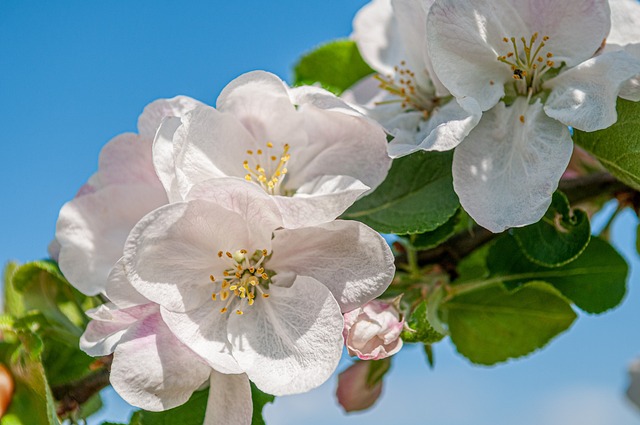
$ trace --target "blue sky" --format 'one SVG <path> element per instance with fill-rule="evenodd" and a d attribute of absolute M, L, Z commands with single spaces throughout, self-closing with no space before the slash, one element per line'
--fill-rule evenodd
<path fill-rule="evenodd" d="M 99 150 L 112 136 L 135 129 L 137 117 L 146 104 L 157 98 L 185 94 L 211 104 L 224 85 L 243 72 L 262 68 L 290 80 L 291 68 L 297 57 L 317 44 L 350 34 L 352 16 L 367 1 L 359 0 L 213 2 L 125 1 L 85 1 L 39 2 L 24 0 L 1 0 L 0 5 L 0 107 L 2 161 L 0 180 L 4 183 L 0 221 L 0 262 L 16 259 L 23 262 L 43 257 L 54 231 L 58 210 L 96 169 Z M 636 219 L 626 211 L 613 228 L 614 242 L 632 264 L 631 284 L 624 305 L 612 312 L 596 317 L 582 315 L 569 332 L 554 340 L 547 348 L 527 358 L 491 368 L 473 366 L 458 354 L 448 341 L 436 346 L 436 369 L 429 370 L 420 349 L 406 349 L 396 357 L 381 400 L 375 408 L 363 414 L 343 415 L 334 399 L 335 379 L 309 394 L 281 398 L 265 410 L 269 425 L 306 424 L 381 424 L 385 423 L 455 425 L 480 424 L 557 425 L 640 425 L 640 414 L 624 398 L 627 362 L 640 353 L 640 291 L 634 283 L 640 279 L 640 262 L 634 248 Z M 101 418 L 126 420 L 127 409 L 110 390 L 105 397 L 108 409 Z"/>

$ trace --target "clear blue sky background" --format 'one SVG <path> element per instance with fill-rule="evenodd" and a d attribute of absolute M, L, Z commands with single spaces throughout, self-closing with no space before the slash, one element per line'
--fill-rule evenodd
<path fill-rule="evenodd" d="M 62 1 L 0 0 L 0 129 L 2 200 L 0 211 L 0 262 L 15 259 L 23 262 L 44 257 L 55 226 L 58 210 L 96 169 L 99 150 L 112 136 L 135 129 L 137 117 L 147 103 L 157 98 L 185 94 L 212 104 L 225 83 L 244 72 L 262 68 L 290 80 L 291 68 L 298 55 L 319 43 L 350 34 L 352 17 L 366 0 L 298 0 L 225 2 L 217 1 Z M 628 212 L 620 217 L 613 229 L 615 244 L 632 264 L 629 293 L 622 307 L 599 317 L 581 316 L 568 333 L 560 336 L 546 348 L 530 357 L 491 368 L 472 366 L 447 341 L 436 346 L 436 369 L 429 370 L 420 349 L 408 349 L 396 356 L 383 396 L 376 407 L 365 414 L 343 415 L 334 399 L 335 378 L 309 394 L 282 398 L 265 410 L 269 425 L 302 424 L 383 424 L 486 425 L 640 425 L 640 413 L 625 400 L 626 364 L 640 352 L 640 288 L 640 262 L 634 248 L 636 218 Z M 127 407 L 110 391 L 105 392 L 107 409 L 100 418 L 124 421 L 129 415 Z"/>

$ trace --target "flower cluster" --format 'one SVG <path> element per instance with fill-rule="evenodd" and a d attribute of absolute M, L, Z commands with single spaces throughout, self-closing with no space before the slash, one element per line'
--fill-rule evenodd
<path fill-rule="evenodd" d="M 569 127 L 585 131 L 594 131 L 610 127 L 617 119 L 615 107 L 617 96 L 638 102 L 640 67 L 639 5 L 635 1 L 575 0 L 555 3 L 496 1 L 471 2 L 460 0 L 375 0 L 360 11 L 355 20 L 353 36 L 364 58 L 380 74 L 355 86 L 344 96 L 366 114 L 379 121 L 395 139 L 389 145 L 389 155 L 396 157 L 409 154 L 417 150 L 446 150 L 455 148 L 453 163 L 454 188 L 465 210 L 481 225 L 494 232 L 537 222 L 549 207 L 552 195 L 571 157 L 572 145 Z"/>
<path fill-rule="evenodd" d="M 109 302 L 88 313 L 92 320 L 81 340 L 81 348 L 94 357 L 114 353 L 110 382 L 129 403 L 155 412 L 183 404 L 195 390 L 210 386 L 206 424 L 251 423 L 250 381 L 268 394 L 283 395 L 307 391 L 323 383 L 334 372 L 343 350 L 343 313 L 356 309 L 380 295 L 390 283 L 395 271 L 392 253 L 381 235 L 359 222 L 335 220 L 353 201 L 382 183 L 390 166 L 384 130 L 326 91 L 313 88 L 289 89 L 276 75 L 254 71 L 231 82 L 218 97 L 216 109 L 187 98 L 156 101 L 146 108 L 139 120 L 139 134 L 119 136 L 106 145 L 101 154 L 99 169 L 74 199 L 61 208 L 54 245 L 60 267 L 71 283 L 86 294 L 104 293 Z"/>

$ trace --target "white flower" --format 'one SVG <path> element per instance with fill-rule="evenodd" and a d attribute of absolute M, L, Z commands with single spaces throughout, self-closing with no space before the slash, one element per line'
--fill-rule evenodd
<path fill-rule="evenodd" d="M 341 100 L 321 89 L 306 87 L 289 89 L 279 78 L 267 72 L 255 71 L 238 77 L 223 90 L 218 99 L 216 108 L 201 106 L 189 113 L 179 122 L 170 120 L 165 122 L 154 145 L 154 159 L 158 173 L 172 202 L 182 200 L 197 183 L 213 178 L 230 177 L 251 182 L 270 195 L 282 211 L 286 228 L 325 223 L 336 218 L 360 196 L 379 185 L 385 178 L 391 161 L 386 152 L 386 136 L 381 128 L 360 115 Z"/>
<path fill-rule="evenodd" d="M 77 196 L 62 207 L 56 226 L 56 239 L 51 247 L 65 276 L 77 289 L 88 295 L 94 295 L 104 291 L 108 276 L 114 264 L 121 257 L 127 235 L 140 218 L 150 211 L 168 202 L 166 193 L 155 172 L 152 159 L 152 143 L 157 129 L 165 116 L 180 116 L 197 105 L 195 100 L 184 97 L 158 100 L 146 106 L 138 121 L 138 134 L 126 133 L 113 138 L 101 151 L 98 170 L 80 190 Z"/>
<path fill-rule="evenodd" d="M 86 313 L 92 318 L 81 338 L 80 347 L 91 356 L 102 356 L 114 353 L 110 371 L 110 381 L 113 387 L 124 400 L 133 405 L 151 411 L 162 411 L 181 405 L 187 401 L 194 392 L 208 383 L 210 388 L 204 425 L 222 425 L 230 423 L 247 425 L 251 423 L 252 409 L 250 385 L 246 374 L 228 375 L 218 372 L 176 338 L 163 321 L 159 305 L 151 302 L 135 291 L 123 275 L 122 262 L 118 262 L 111 273 L 106 291 L 112 301 Z"/>
<path fill-rule="evenodd" d="M 322 384 L 336 368 L 342 350 L 343 311 L 351 310 L 381 294 L 394 276 L 393 256 L 385 242 L 376 232 L 357 222 L 336 221 L 313 227 L 283 230 L 280 212 L 274 199 L 256 185 L 225 185 L 214 179 L 197 186 L 187 200 L 162 207 L 149 214 L 134 227 L 127 241 L 123 263 L 127 278 L 142 295 L 161 306 L 160 310 L 165 323 L 182 342 L 220 372 L 234 374 L 245 373 L 262 391 L 277 395 L 303 392 Z M 227 199 L 219 204 L 210 200 Z"/>
<path fill-rule="evenodd" d="M 453 166 L 454 186 L 463 207 L 481 225 L 494 232 L 535 222 L 541 218 L 550 204 L 552 195 L 571 156 L 572 142 L 566 125 L 585 131 L 595 131 L 612 125 L 617 119 L 615 107 L 617 97 L 628 81 L 640 72 L 640 61 L 622 50 L 594 56 L 601 47 L 610 30 L 610 14 L 608 2 L 601 0 L 569 0 L 558 2 L 487 0 L 472 2 L 460 0 L 436 0 L 429 12 L 427 20 L 428 48 L 436 74 L 457 99 L 475 99 L 485 112 L 479 124 L 455 150 Z"/>
<path fill-rule="evenodd" d="M 364 113 L 381 123 L 394 138 L 388 146 L 391 157 L 403 156 L 418 150 L 449 150 L 458 145 L 479 120 L 481 112 L 476 102 L 461 99 L 455 101 L 434 74 L 427 50 L 426 26 L 427 12 L 433 1 L 397 0 L 374 0 L 359 11 L 353 22 L 354 31 L 352 35 L 365 61 L 380 74 L 365 79 L 343 94 L 343 99 L 360 106 Z"/>

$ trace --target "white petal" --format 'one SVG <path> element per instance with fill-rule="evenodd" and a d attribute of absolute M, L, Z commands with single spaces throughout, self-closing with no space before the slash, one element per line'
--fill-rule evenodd
<path fill-rule="evenodd" d="M 226 257 L 218 258 L 217 251 L 227 251 L 234 252 L 239 249 L 246 249 L 250 252 L 260 249 L 270 248 L 262 245 L 258 248 L 250 238 L 246 221 L 241 216 L 218 205 L 202 200 L 194 200 L 187 203 L 178 203 L 167 205 L 154 211 L 143 218 L 131 232 L 126 244 L 123 261 L 128 280 L 143 296 L 173 311 L 187 311 L 198 307 L 209 301 L 216 287 L 210 280 L 211 275 L 220 279 L 225 269 L 229 268 L 230 263 Z"/>
<path fill-rule="evenodd" d="M 457 98 L 468 96 L 476 99 L 483 111 L 489 109 L 497 103 L 504 94 L 504 84 L 512 78 L 512 71 L 508 66 L 496 60 L 497 56 L 508 53 L 496 49 L 502 49 L 505 44 L 502 39 L 511 35 L 516 30 L 525 32 L 527 27 L 511 3 L 501 0 L 499 7 L 493 7 L 494 1 L 473 2 L 458 0 L 443 0 L 433 4 L 429 11 L 427 22 L 427 34 L 429 54 L 436 74 L 444 85 Z"/>
<path fill-rule="evenodd" d="M 258 223 L 258 228 L 252 234 L 252 239 L 256 244 L 267 247 L 271 238 L 271 232 L 260 232 L 260 228 L 274 229 L 282 226 L 283 218 L 275 199 L 269 195 L 255 183 L 248 182 L 244 179 L 229 177 L 206 180 L 194 186 L 187 196 L 186 200 L 204 199 L 221 206 L 244 217 L 248 224 Z"/>
<path fill-rule="evenodd" d="M 357 198 L 370 188 L 358 180 L 347 176 L 321 176 L 301 186 L 293 197 L 279 196 L 273 196 L 274 200 L 282 212 L 284 219 L 284 228 L 296 228 L 316 225 L 332 221 L 340 215 L 355 202 Z"/>
<path fill-rule="evenodd" d="M 336 96 L 332 93 L 319 87 L 311 86 L 300 86 L 289 89 L 289 93 L 290 99 L 293 104 L 298 105 L 311 104 L 321 109 L 344 113 L 355 116 L 361 116 L 360 112 L 350 105 L 342 98 Z"/>
<path fill-rule="evenodd" d="M 619 96 L 627 100 L 634 101 L 640 101 L 640 74 L 630 79 L 624 83 L 620 89 Z M 636 43 L 625 46 L 625 51 L 633 57 L 638 60 L 640 60 L 640 43 Z"/>
<path fill-rule="evenodd" d="M 501 102 L 492 110 L 484 114 L 478 125 L 454 151 L 453 169 L 454 187 L 463 207 L 477 223 L 496 233 L 511 227 L 524 226 L 538 221 L 546 212 L 554 192 L 571 156 L 572 148 L 571 138 L 567 127 L 545 115 L 539 101 L 529 106 L 525 98 L 519 98 L 508 108 Z M 519 120 L 524 116 L 524 124 Z"/>
<path fill-rule="evenodd" d="M 153 144 L 153 161 L 156 173 L 163 185 L 168 196 L 169 202 L 176 202 L 182 200 L 179 190 L 175 166 L 175 157 L 178 152 L 178 147 L 174 145 L 173 138 L 175 133 L 182 122 L 180 118 L 176 117 L 167 117 L 161 124 L 156 134 Z"/>
<path fill-rule="evenodd" d="M 77 289 L 88 295 L 95 295 L 104 291 L 109 273 L 122 254 L 126 238 L 133 226 L 147 213 L 168 202 L 163 189 L 147 185 L 112 185 L 95 192 L 74 199 L 62 207 L 56 226 L 56 239 L 60 243 L 59 264 L 64 275 Z"/>
<path fill-rule="evenodd" d="M 202 103 L 194 99 L 184 96 L 177 96 L 170 99 L 159 99 L 147 105 L 144 109 L 138 120 L 138 130 L 140 135 L 150 140 L 154 137 L 162 121 L 168 117 L 182 117 L 189 111 L 194 109 Z"/>
<path fill-rule="evenodd" d="M 223 89 L 217 100 L 217 108 L 220 112 L 232 114 L 261 145 L 269 141 L 274 142 L 295 144 L 299 138 L 304 138 L 300 128 L 301 120 L 289 98 L 288 89 L 284 82 L 273 74 L 262 71 L 254 71 L 242 75 L 231 82 Z"/>
<path fill-rule="evenodd" d="M 99 170 L 92 178 L 92 185 L 99 188 L 115 184 L 145 184 L 157 187 L 160 183 L 153 167 L 152 154 L 152 138 L 145 138 L 129 132 L 115 137 L 101 149 L 99 160 Z"/>
<path fill-rule="evenodd" d="M 327 286 L 340 305 L 343 311 L 350 311 L 378 296 L 388 287 L 395 273 L 394 258 L 385 240 L 377 233 L 368 227 L 358 222 L 337 220 L 320 226 L 291 230 L 278 230 L 274 233 L 273 248 L 273 256 L 269 262 L 269 267 L 278 272 L 290 271 L 302 276 L 310 276 Z"/>
<path fill-rule="evenodd" d="M 609 4 L 611 9 L 611 30 L 607 38 L 607 43 L 612 43 L 622 45 L 640 42 L 640 3 L 636 0 L 609 0 Z"/>
<path fill-rule="evenodd" d="M 232 356 L 230 343 L 227 338 L 227 324 L 230 313 L 222 314 L 219 310 L 227 304 L 220 301 L 214 302 L 210 298 L 209 302 L 197 309 L 184 313 L 169 311 L 165 309 L 161 309 L 162 316 L 167 325 L 178 338 L 183 343 L 200 356 L 212 367 L 223 373 L 239 373 L 243 371 Z"/>
<path fill-rule="evenodd" d="M 114 388 L 123 399 L 135 406 L 152 411 L 162 411 L 178 406 L 186 402 L 190 397 L 209 377 L 211 368 L 186 347 L 180 343 L 162 321 L 160 314 L 156 313 L 142 320 L 128 330 L 115 350 L 110 376 L 110 380 Z"/>
<path fill-rule="evenodd" d="M 288 188 L 298 188 L 320 176 L 329 175 L 344 175 L 354 177 L 372 189 L 376 188 L 385 178 L 391 163 L 386 151 L 387 140 L 384 130 L 378 125 L 363 117 L 359 117 L 317 108 L 310 103 L 300 106 L 299 112 L 304 116 L 304 127 L 312 142 L 302 148 L 291 145 L 291 161 L 287 164 L 288 174 L 284 184 Z"/>
<path fill-rule="evenodd" d="M 250 383 L 246 374 L 223 374 L 213 370 L 211 376 L 209 394 L 205 419 L 203 425 L 225 425 L 229 424 L 240 425 L 251 425 L 253 408 Z"/>
<path fill-rule="evenodd" d="M 137 306 L 149 303 L 149 300 L 147 299 L 134 288 L 128 280 L 124 268 L 124 264 L 122 258 L 112 267 L 105 290 L 105 296 L 120 309 Z"/>
<path fill-rule="evenodd" d="M 552 89 L 551 93 L 545 103 L 544 111 L 551 117 L 556 119 L 567 125 L 585 131 L 594 131 L 606 128 L 615 123 L 617 119 L 616 106 L 617 97 L 623 85 L 633 77 L 640 75 L 640 59 L 634 58 L 622 50 L 600 55 L 571 68 L 545 83 L 545 88 Z"/>
<path fill-rule="evenodd" d="M 108 303 L 100 306 L 94 309 L 87 311 L 87 315 L 93 319 L 88 325 L 80 340 L 80 348 L 92 357 L 104 356 L 112 353 L 124 334 L 132 324 L 158 311 L 158 305 L 146 303 L 148 304 L 133 307 L 126 309 L 120 309 L 114 304 Z"/>
<path fill-rule="evenodd" d="M 254 305 L 246 309 L 243 315 L 232 315 L 229 320 L 229 338 L 233 345 L 233 354 L 253 382 L 262 390 L 270 394 L 283 395 L 305 392 L 320 385 L 327 380 L 335 369 L 341 356 L 343 342 L 342 337 L 343 319 L 336 301 L 326 287 L 312 278 L 298 277 L 291 287 L 285 288 L 272 285 L 269 289 L 270 297 L 266 299 L 258 299 Z"/>
<path fill-rule="evenodd" d="M 463 140 L 479 121 L 482 114 L 479 106 L 473 98 L 464 98 L 457 100 L 452 100 L 440 108 L 434 110 L 428 120 L 422 122 L 419 129 L 413 139 L 413 143 L 405 138 L 398 138 L 391 141 L 388 146 L 389 155 L 394 158 L 409 154 L 417 150 L 434 151 L 445 151 L 455 148 Z M 464 104 L 467 110 L 461 108 L 460 103 Z"/>

